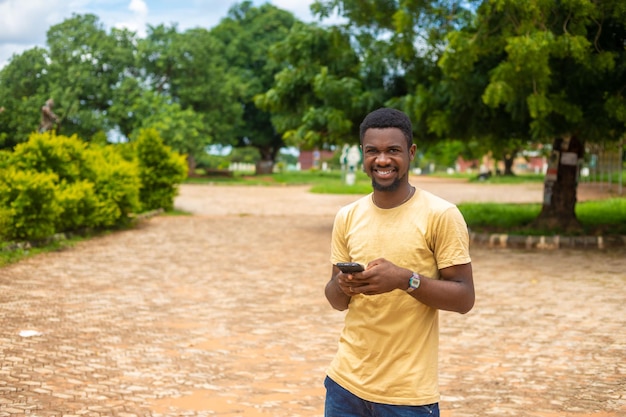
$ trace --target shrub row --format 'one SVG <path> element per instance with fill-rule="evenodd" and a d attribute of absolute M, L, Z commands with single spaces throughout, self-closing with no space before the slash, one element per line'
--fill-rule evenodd
<path fill-rule="evenodd" d="M 13 152 L 4 151 L 0 157 L 0 238 L 10 241 L 23 240 L 35 241 L 45 239 L 57 233 L 81 231 L 87 229 L 99 230 L 122 226 L 130 220 L 130 214 L 162 208 L 167 210 L 171 209 L 180 183 L 186 178 L 187 168 L 185 158 L 164 145 L 157 131 L 153 129 L 142 130 L 134 142 L 123 144 L 96 145 L 87 143 L 76 137 L 57 136 L 53 133 L 33 133 L 27 142 L 18 145 Z"/>

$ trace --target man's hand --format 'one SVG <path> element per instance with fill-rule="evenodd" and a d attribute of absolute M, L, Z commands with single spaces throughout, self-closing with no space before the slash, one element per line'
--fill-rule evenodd
<path fill-rule="evenodd" d="M 334 277 L 336 283 L 343 293 L 351 297 L 359 292 L 357 288 L 368 284 L 362 279 L 363 272 L 347 273 L 340 272 Z"/>
<path fill-rule="evenodd" d="M 352 294 L 359 293 L 367 295 L 372 295 L 386 293 L 396 289 L 406 290 L 408 286 L 408 281 L 412 274 L 412 271 L 398 266 L 383 258 L 379 258 L 369 263 L 366 267 L 364 272 L 356 274 L 351 274 L 351 278 L 346 280 L 346 285 L 350 287 Z"/>

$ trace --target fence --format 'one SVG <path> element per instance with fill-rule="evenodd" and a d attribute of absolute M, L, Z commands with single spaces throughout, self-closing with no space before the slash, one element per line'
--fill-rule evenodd
<path fill-rule="evenodd" d="M 626 152 L 624 146 L 624 141 L 616 144 L 592 144 L 588 145 L 589 160 L 583 167 L 581 171 L 581 181 L 595 184 L 602 189 L 606 189 L 611 190 L 615 189 L 618 195 L 624 195 L 624 176 L 623 174 L 626 161 Z"/>

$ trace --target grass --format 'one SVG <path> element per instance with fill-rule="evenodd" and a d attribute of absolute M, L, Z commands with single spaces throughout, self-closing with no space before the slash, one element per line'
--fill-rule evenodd
<path fill-rule="evenodd" d="M 55 240 L 39 246 L 33 246 L 29 244 L 17 244 L 10 242 L 0 242 L 0 267 L 34 256 L 41 253 L 45 253 L 55 251 L 61 251 L 72 247 L 81 240 L 85 240 L 85 237 L 72 237 L 74 238 L 67 239 Z"/>
<path fill-rule="evenodd" d="M 473 230 L 479 232 L 505 233 L 528 235 L 554 235 L 555 231 L 532 229 L 531 224 L 541 211 L 541 204 L 513 204 L 491 203 L 463 203 L 458 206 L 463 214 L 469 227 Z M 577 203 L 575 210 L 576 215 L 583 228 L 581 234 L 592 235 L 626 235 L 626 198 L 612 198 L 603 200 L 589 201 Z"/>
<path fill-rule="evenodd" d="M 356 172 L 356 180 L 354 185 L 346 185 L 343 180 L 343 174 L 339 171 L 324 172 L 320 171 L 293 171 L 295 172 L 278 173 L 271 175 L 259 175 L 259 176 L 240 174 L 235 174 L 231 177 L 196 177 L 188 179 L 186 183 L 192 183 L 220 185 L 253 185 L 258 186 L 281 185 L 311 185 L 309 192 L 323 194 L 368 194 L 371 190 L 371 183 L 368 177 L 362 172 Z"/>
<path fill-rule="evenodd" d="M 372 191 L 369 178 L 362 172 L 357 172 L 355 185 L 345 185 L 341 172 L 301 171 L 257 176 L 236 174 L 231 177 L 191 178 L 186 183 L 204 183 L 232 185 L 254 185 L 258 186 L 279 185 L 310 185 L 310 192 L 324 194 L 355 194 L 364 195 Z M 487 232 L 532 235 L 550 235 L 554 231 L 544 230 L 533 230 L 529 226 L 538 215 L 541 209 L 541 204 L 463 203 L 458 206 L 471 229 L 478 232 Z M 585 234 L 592 235 L 626 235 L 626 198 L 613 198 L 604 200 L 581 202 L 576 205 L 576 214 L 583 227 Z M 0 267 L 39 253 L 66 249 L 73 246 L 79 241 L 88 239 L 93 236 L 77 237 L 57 241 L 38 247 L 0 242 Z M 516 184 L 531 181 L 543 181 L 543 177 L 534 175 L 520 175 L 512 178 L 494 177 L 484 181 L 485 184 L 496 183 Z M 453 178 L 466 178 L 470 181 L 475 181 L 475 175 L 457 176 Z M 173 210 L 163 215 L 183 215 L 188 214 Z M 443 173 L 442 177 L 451 178 Z"/>

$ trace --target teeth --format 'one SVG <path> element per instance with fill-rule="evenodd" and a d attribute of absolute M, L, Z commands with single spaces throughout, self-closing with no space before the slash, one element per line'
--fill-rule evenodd
<path fill-rule="evenodd" d="M 384 171 L 378 170 L 378 173 L 382 175 L 386 175 L 391 173 L 393 172 L 392 170 Z"/>

